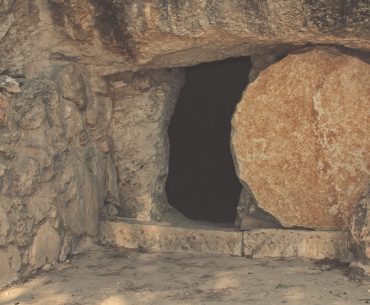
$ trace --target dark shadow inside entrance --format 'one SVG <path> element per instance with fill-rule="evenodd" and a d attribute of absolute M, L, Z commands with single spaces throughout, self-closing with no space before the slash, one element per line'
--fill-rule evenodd
<path fill-rule="evenodd" d="M 168 132 L 170 141 L 170 150 L 169 173 L 166 189 L 170 204 L 176 208 L 186 216 L 194 220 L 230 223 L 234 222 L 236 215 L 236 210 L 241 190 L 241 185 L 236 175 L 230 148 L 231 119 L 236 105 L 240 99 L 243 91 L 248 83 L 248 75 L 251 65 L 249 57 L 245 57 L 204 64 L 186 68 L 186 81 L 175 109 Z"/>

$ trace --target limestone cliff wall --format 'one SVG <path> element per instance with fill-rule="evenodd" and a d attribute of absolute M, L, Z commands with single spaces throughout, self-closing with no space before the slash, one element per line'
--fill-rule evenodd
<path fill-rule="evenodd" d="M 132 216 L 148 219 L 158 217 L 168 209 L 163 190 L 167 167 L 167 149 L 165 129 L 183 80 L 180 70 L 165 70 L 233 56 L 281 53 L 307 45 L 330 44 L 353 49 L 360 53 L 370 52 L 370 3 L 366 0 L 347 1 L 335 0 L 222 1 L 76 0 L 0 0 L 0 76 L 9 76 L 21 87 L 18 93 L 1 86 L 0 107 L 0 287 L 39 268 L 67 258 L 81 237 L 97 235 L 99 216 L 130 212 Z M 161 71 L 147 70 L 160 67 Z M 143 172 L 142 165 L 149 170 Z"/>

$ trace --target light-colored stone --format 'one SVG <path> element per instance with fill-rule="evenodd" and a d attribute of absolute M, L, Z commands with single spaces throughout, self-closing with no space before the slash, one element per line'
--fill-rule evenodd
<path fill-rule="evenodd" d="M 184 252 L 204 253 L 222 255 L 227 255 L 242 256 L 242 232 L 231 229 L 213 227 L 191 226 L 179 226 L 165 225 L 160 223 L 146 222 L 137 222 L 126 219 L 121 219 L 116 221 L 111 221 L 107 220 L 100 223 L 100 238 L 103 243 L 116 246 L 147 251 Z"/>
<path fill-rule="evenodd" d="M 86 80 L 82 72 L 77 65 L 68 65 L 60 74 L 60 89 L 62 94 L 64 98 L 74 103 L 80 110 L 84 110 L 87 106 L 88 92 L 87 87 Z"/>
<path fill-rule="evenodd" d="M 0 248 L 0 287 L 2 287 L 18 279 L 18 277 L 19 279 L 18 272 L 21 266 L 21 258 L 19 250 L 15 247 L 14 246 L 10 246 L 7 248 Z"/>
<path fill-rule="evenodd" d="M 7 121 L 8 102 L 8 101 L 7 97 L 3 94 L 0 93 L 0 126 L 3 125 L 5 125 Z"/>
<path fill-rule="evenodd" d="M 116 216 L 120 213 L 121 205 L 119 198 L 118 184 L 117 177 L 118 179 L 117 171 L 116 167 L 111 157 L 110 156 L 107 160 L 106 189 L 106 193 L 104 197 L 104 209 L 106 210 L 105 215 Z"/>
<path fill-rule="evenodd" d="M 2 246 L 6 245 L 9 240 L 8 239 L 8 235 L 10 228 L 10 227 L 6 213 L 4 207 L 0 206 L 0 246 Z"/>
<path fill-rule="evenodd" d="M 78 59 L 85 63 L 99 63 L 98 69 L 119 69 L 123 64 L 117 55 L 126 56 L 126 63 L 151 67 L 175 67 L 191 65 L 203 62 L 244 55 L 267 54 L 266 50 L 276 49 L 280 50 L 308 44 L 334 44 L 366 50 L 370 49 L 370 42 L 369 24 L 370 6 L 367 1 L 345 2 L 334 0 L 309 1 L 305 0 L 247 1 L 182 1 L 144 0 L 139 1 L 117 0 L 107 0 L 102 3 L 93 1 L 88 7 L 78 0 L 67 1 L 54 1 L 50 7 L 52 19 L 47 22 L 59 24 L 58 30 L 69 38 L 70 44 L 87 55 Z M 54 51 L 60 49 L 70 55 L 77 52 L 72 48 L 68 48 L 55 44 Z M 117 64 L 108 66 L 109 61 L 115 60 Z M 108 24 L 106 20 L 117 20 Z M 101 46 L 105 52 L 96 47 Z M 56 32 L 54 39 L 58 37 Z"/>
<path fill-rule="evenodd" d="M 354 256 L 347 248 L 347 233 L 330 231 L 313 231 L 278 229 L 257 229 L 243 232 L 230 228 L 225 228 L 213 226 L 194 225 L 183 225 L 183 226 L 151 222 L 141 222 L 123 218 L 112 220 L 103 220 L 100 225 L 100 241 L 105 244 L 143 251 L 178 252 L 206 253 L 210 254 L 244 256 L 252 258 L 272 257 L 279 258 L 308 258 L 317 260 L 328 259 L 334 259 L 344 261 L 350 261 Z"/>
<path fill-rule="evenodd" d="M 293 257 L 298 258 L 306 258 L 318 260 L 327 259 L 346 261 L 353 259 L 353 254 L 347 250 L 347 233 L 330 231 L 322 231 L 318 232 L 312 231 L 277 229 L 261 229 L 243 232 L 244 244 L 244 256 L 252 258 L 274 257 L 285 258 Z"/>
<path fill-rule="evenodd" d="M 14 79 L 8 76 L 0 76 L 0 89 L 3 89 L 10 93 L 19 93 L 20 91 L 19 83 Z"/>
<path fill-rule="evenodd" d="M 232 145 L 238 174 L 241 180 L 250 187 L 256 199 L 258 206 L 278 219 L 286 227 L 302 227 L 328 229 L 347 228 L 353 213 L 353 210 L 370 179 L 369 171 L 370 163 L 370 122 L 369 118 L 370 100 L 370 65 L 356 57 L 342 54 L 332 49 L 310 49 L 305 52 L 290 55 L 261 72 L 260 76 L 247 88 L 233 118 Z"/>
<path fill-rule="evenodd" d="M 29 213 L 34 217 L 35 223 L 38 223 L 47 217 L 49 212 L 51 208 L 54 204 L 56 200 L 57 195 L 53 189 L 52 190 L 50 186 L 47 188 L 45 188 L 37 192 L 32 196 L 27 204 L 27 208 Z"/>
<path fill-rule="evenodd" d="M 122 216 L 136 218 L 140 220 L 159 220 L 169 208 L 165 191 L 165 184 L 168 171 L 169 147 L 167 132 L 168 125 L 180 90 L 184 80 L 181 70 L 166 71 L 158 70 L 145 73 L 128 73 L 114 77 L 110 82 L 114 103 L 112 129 L 112 136 L 114 144 L 114 157 L 118 175 L 120 200 L 122 204 Z M 130 85 L 121 85 L 124 83 L 130 83 Z"/>
<path fill-rule="evenodd" d="M 61 244 L 61 240 L 60 236 L 56 230 L 47 222 L 41 226 L 37 232 L 30 250 L 29 259 L 29 263 L 35 268 L 39 268 L 48 263 L 52 264 L 56 262 L 58 258 L 59 253 Z"/>
<path fill-rule="evenodd" d="M 62 176 L 61 183 L 63 188 L 64 200 L 61 204 L 61 213 L 63 220 L 63 226 L 69 229 L 75 234 L 80 235 L 87 233 L 91 235 L 96 235 L 98 231 L 98 222 L 100 202 L 102 201 L 102 194 L 98 194 L 99 189 L 96 186 L 96 182 L 94 178 L 90 173 L 89 169 L 80 160 L 81 156 L 78 154 L 71 154 Z"/>
<path fill-rule="evenodd" d="M 286 52 L 308 44 L 334 44 L 364 51 L 370 51 L 370 29 L 368 16 L 370 7 L 366 1 L 350 2 L 320 0 L 315 2 L 305 0 L 249 1 L 204 1 L 120 0 L 86 1 L 74 0 L 24 1 L 0 0 L 0 74 L 2 80 L 8 80 L 4 75 L 14 77 L 11 81 L 5 81 L 0 89 L 7 100 L 0 105 L 0 158 L 3 165 L 0 169 L 0 205 L 2 221 L 0 231 L 2 242 L 16 245 L 24 260 L 23 276 L 36 267 L 26 266 L 29 250 L 41 223 L 47 222 L 62 237 L 60 259 L 66 259 L 81 236 L 97 234 L 99 214 L 122 214 L 143 219 L 162 219 L 169 209 L 164 190 L 168 159 L 167 124 L 183 81 L 180 71 L 166 68 L 187 66 L 203 62 L 245 55 L 253 55 L 254 67 L 260 69 L 259 55 Z M 160 67 L 161 71 L 147 70 Z M 44 192 L 50 189 L 50 197 Z"/>

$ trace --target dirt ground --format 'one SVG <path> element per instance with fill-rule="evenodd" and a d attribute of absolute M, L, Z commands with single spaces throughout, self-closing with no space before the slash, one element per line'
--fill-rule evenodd
<path fill-rule="evenodd" d="M 19 283 L 0 291 L 0 305 L 23 305 L 27 304 L 38 305 L 50 304 L 55 305 L 139 305 L 143 304 L 158 305 L 175 304 L 173 305 L 240 304 L 266 305 L 273 304 L 338 305 L 370 304 L 370 287 L 349 281 L 344 274 L 346 269 L 335 267 L 330 264 L 315 264 L 311 262 L 295 260 L 285 260 L 249 259 L 237 257 L 229 257 L 142 252 L 98 246 L 90 246 L 86 253 L 76 256 L 70 261 L 48 272 L 39 274 L 25 283 Z"/>

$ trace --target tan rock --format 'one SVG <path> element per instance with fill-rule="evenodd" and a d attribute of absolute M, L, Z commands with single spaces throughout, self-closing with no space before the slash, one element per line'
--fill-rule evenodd
<path fill-rule="evenodd" d="M 8 104 L 7 98 L 2 94 L 0 94 L 0 125 L 5 125 L 7 120 L 7 116 Z"/>
<path fill-rule="evenodd" d="M 10 77 L 6 76 L 0 76 L 0 89 L 3 89 L 10 93 L 19 93 L 20 91 L 19 83 L 14 79 Z"/>
<path fill-rule="evenodd" d="M 18 279 L 18 275 L 17 273 L 21 266 L 21 257 L 19 251 L 16 247 L 12 246 L 7 247 L 6 249 L 0 248 L 0 287 L 1 287 L 9 283 Z"/>
<path fill-rule="evenodd" d="M 281 258 L 285 257 L 306 258 L 319 260 L 326 259 L 335 259 L 345 261 L 351 261 L 353 255 L 347 250 L 347 234 L 342 232 L 335 232 L 331 231 L 323 232 L 308 231 L 302 230 L 270 229 L 261 229 L 245 232 L 243 232 L 244 244 L 244 255 L 252 258 L 275 257 Z"/>
<path fill-rule="evenodd" d="M 369 171 L 370 163 L 370 122 L 369 118 L 370 100 L 370 65 L 358 58 L 327 49 L 311 49 L 304 53 L 290 55 L 262 72 L 258 78 L 248 87 L 238 107 L 233 119 L 232 144 L 239 177 L 251 188 L 259 206 L 277 218 L 283 226 L 290 227 L 294 226 L 327 229 L 334 229 L 347 227 L 356 204 L 370 179 Z"/>
<path fill-rule="evenodd" d="M 60 209 L 63 221 L 63 226 L 76 234 L 81 235 L 85 233 L 92 235 L 96 235 L 98 230 L 99 204 L 101 200 L 101 196 L 93 178 L 90 174 L 89 169 L 77 159 L 81 156 L 77 154 L 74 155 L 71 153 L 66 167 L 61 179 L 61 187 L 65 189 L 64 194 L 65 195 L 63 205 Z"/>
<path fill-rule="evenodd" d="M 183 72 L 176 69 L 168 73 L 164 70 L 150 71 L 146 73 L 129 73 L 114 77 L 110 83 L 114 101 L 112 125 L 112 137 L 114 145 L 113 153 L 119 181 L 118 189 L 120 200 L 123 204 L 122 212 L 125 217 L 130 217 L 142 220 L 158 220 L 168 208 L 165 190 L 166 179 L 168 172 L 169 146 L 167 134 L 168 125 L 180 90 L 184 80 Z M 131 85 L 122 85 L 128 81 Z"/>
<path fill-rule="evenodd" d="M 10 228 L 9 222 L 4 208 L 0 206 L 0 246 L 3 246 L 7 244 L 8 240 L 8 235 Z"/>
<path fill-rule="evenodd" d="M 242 256 L 242 232 L 231 229 L 213 227 L 193 226 L 181 226 L 165 225 L 161 223 L 149 222 L 140 222 L 127 219 L 120 219 L 120 221 L 102 221 L 100 227 L 100 237 L 102 242 L 106 244 L 133 249 L 158 251 L 173 252 L 207 253 L 209 254 Z"/>
<path fill-rule="evenodd" d="M 58 258 L 61 246 L 61 239 L 58 233 L 49 223 L 46 223 L 41 226 L 36 235 L 34 241 L 30 250 L 29 259 L 29 264 L 35 268 L 39 268 L 48 263 L 55 263 Z"/>

